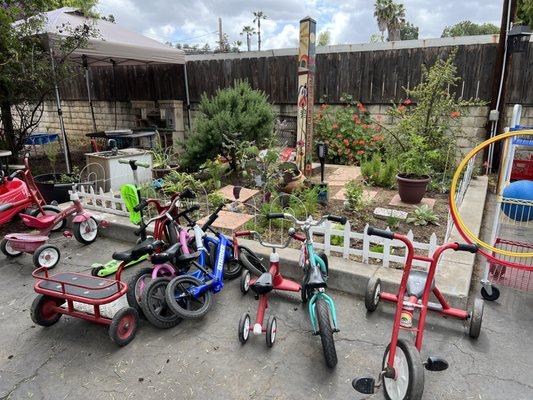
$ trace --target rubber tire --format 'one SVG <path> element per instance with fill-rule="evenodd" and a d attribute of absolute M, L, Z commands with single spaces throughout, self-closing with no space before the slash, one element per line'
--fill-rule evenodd
<path fill-rule="evenodd" d="M 374 312 L 377 308 L 381 299 L 378 297 L 376 302 L 376 294 L 378 287 L 381 292 L 381 280 L 375 277 L 371 277 L 368 282 L 367 287 L 365 294 L 365 307 L 368 312 Z"/>
<path fill-rule="evenodd" d="M 61 313 L 56 313 L 53 317 L 49 318 L 45 318 L 42 314 L 42 309 L 46 303 L 50 301 L 54 301 L 58 306 L 64 303 L 64 300 L 55 298 L 41 294 L 38 294 L 33 301 L 30 309 L 30 313 L 32 321 L 36 324 L 44 327 L 48 327 L 53 325 L 58 322 L 62 315 Z"/>
<path fill-rule="evenodd" d="M 329 276 L 329 264 L 327 255 L 325 253 L 321 253 L 317 255 L 324 261 L 326 269 L 326 275 L 325 279 L 327 280 L 327 276 Z"/>
<path fill-rule="evenodd" d="M 130 307 L 123 307 L 113 316 L 112 321 L 109 327 L 109 335 L 111 339 L 115 343 L 120 346 L 124 346 L 128 344 L 135 338 L 138 327 L 139 321 L 139 317 L 137 312 L 134 308 Z M 129 314 L 131 314 L 133 318 L 133 327 L 129 335 L 125 338 L 120 338 L 118 331 L 120 327 L 120 320 Z"/>
<path fill-rule="evenodd" d="M 163 284 L 168 285 L 169 279 L 164 277 L 160 277 L 151 281 L 144 290 L 146 295 L 142 297 L 141 302 L 141 307 L 144 314 L 150 323 L 158 328 L 162 329 L 166 329 L 171 328 L 177 325 L 182 321 L 181 317 L 173 313 L 171 316 L 162 318 L 154 313 L 151 309 L 148 304 L 148 299 L 151 292 L 158 286 Z M 172 312 L 165 299 L 165 306 Z"/>
<path fill-rule="evenodd" d="M 5 238 L 0 241 L 0 249 L 5 256 L 9 258 L 13 258 L 21 256 L 24 253 L 20 251 L 16 253 L 9 253 L 9 252 L 6 247 L 9 241 Z"/>
<path fill-rule="evenodd" d="M 245 338 L 244 331 L 244 330 L 246 319 L 248 319 L 248 324 L 250 327 L 251 322 L 249 313 L 245 312 L 246 313 L 243 313 L 239 321 L 238 330 L 238 336 L 239 340 L 242 344 L 246 343 L 250 336 L 250 331 L 248 331 L 248 334 Z"/>
<path fill-rule="evenodd" d="M 73 234 L 76 240 L 80 243 L 86 245 L 88 245 L 92 243 L 97 239 L 98 235 L 98 222 L 95 218 L 91 216 L 90 219 L 91 219 L 96 223 L 96 227 L 97 231 L 95 237 L 91 240 L 87 240 L 82 237 L 81 230 L 81 222 L 74 223 L 73 226 Z"/>
<path fill-rule="evenodd" d="M 150 279 L 152 275 L 152 268 L 145 267 L 139 270 L 132 276 L 128 282 L 128 290 L 126 294 L 126 298 L 129 306 L 136 310 L 140 318 L 147 319 L 145 315 L 141 306 L 140 302 L 138 302 L 135 293 L 135 288 L 138 281 L 142 276 L 146 275 L 150 275 Z M 146 291 L 146 285 L 144 289 Z"/>
<path fill-rule="evenodd" d="M 500 292 L 498 288 L 496 286 L 492 285 L 492 295 L 489 295 L 487 291 L 483 286 L 481 289 L 481 291 L 480 291 L 483 298 L 488 301 L 496 301 L 500 296 Z"/>
<path fill-rule="evenodd" d="M 401 348 L 405 355 L 409 366 L 409 376 L 412 378 L 408 385 L 406 395 L 403 400 L 421 400 L 423 395 L 424 387 L 424 367 L 418 351 L 412 343 L 402 338 L 399 338 L 396 346 Z M 390 347 L 390 342 L 385 351 L 382 363 L 382 370 L 386 367 L 388 351 Z M 384 393 L 386 400 L 392 400 L 388 394 L 385 384 L 383 384 Z"/>
<path fill-rule="evenodd" d="M 302 304 L 306 304 L 311 297 L 312 297 L 312 293 L 310 293 L 308 289 L 304 288 L 306 287 L 302 285 L 300 291 Z"/>
<path fill-rule="evenodd" d="M 214 243 L 210 242 L 209 242 L 207 246 L 208 253 L 207 260 L 207 264 L 214 272 L 216 260 L 216 253 L 217 247 Z"/>
<path fill-rule="evenodd" d="M 318 298 L 315 304 L 317 317 L 318 326 L 322 344 L 325 361 L 328 368 L 334 368 L 337 364 L 338 361 L 335 346 L 333 335 L 333 330 L 330 323 L 329 311 L 327 302 L 321 298 Z"/>
<path fill-rule="evenodd" d="M 188 282 L 198 286 L 204 285 L 204 282 L 190 275 L 182 275 L 172 279 L 166 288 L 165 292 L 167 304 L 171 310 L 182 318 L 191 319 L 198 319 L 203 317 L 208 313 L 212 306 L 213 301 L 210 289 L 208 289 L 203 292 L 204 300 L 204 306 L 198 310 L 193 311 L 180 307 L 175 299 L 175 293 L 178 283 L 184 282 Z"/>
<path fill-rule="evenodd" d="M 55 268 L 59 262 L 61 258 L 61 254 L 59 248 L 56 246 L 48 244 L 43 244 L 45 245 L 42 245 L 36 249 L 33 255 L 33 263 L 36 269 L 42 267 L 39 262 L 39 256 L 41 252 L 47 248 L 51 248 L 57 251 L 58 255 L 58 258 L 55 264 L 47 268 L 49 270 Z"/>
<path fill-rule="evenodd" d="M 250 270 L 244 269 L 241 274 L 240 283 L 240 290 L 243 295 L 247 294 L 249 292 L 250 288 L 249 282 L 251 278 Z M 246 283 L 247 278 L 248 280 L 248 286 Z"/>
<path fill-rule="evenodd" d="M 247 269 L 252 275 L 259 276 L 264 272 L 268 272 L 267 268 L 257 259 L 257 255 L 255 258 L 252 252 L 245 248 L 240 248 L 239 253 L 239 259 L 246 270 Z"/>
<path fill-rule="evenodd" d="M 103 267 L 105 266 L 97 266 L 99 267 L 95 267 L 91 269 L 91 276 L 98 277 L 98 273 L 105 268 Z"/>
<path fill-rule="evenodd" d="M 50 205 L 45 205 L 42 207 L 44 211 L 50 211 L 58 214 L 62 211 L 58 207 Z M 64 229 L 67 221 L 65 217 L 61 222 L 60 222 L 58 227 L 54 229 L 52 229 L 52 232 L 58 232 Z M 39 208 L 37 208 L 26 214 L 30 215 L 34 217 L 38 217 L 41 214 Z"/>
<path fill-rule="evenodd" d="M 484 303 L 481 299 L 476 297 L 474 300 L 474 302 L 470 316 L 469 331 L 469 335 L 472 339 L 476 339 L 479 337 L 481 329 L 483 315 L 484 307 Z"/>
<path fill-rule="evenodd" d="M 271 348 L 274 344 L 277 335 L 275 331 L 273 338 L 271 332 L 272 331 L 272 327 L 275 323 L 276 332 L 277 331 L 277 321 L 275 317 L 273 316 L 269 316 L 266 329 L 266 342 L 268 347 Z"/>
<path fill-rule="evenodd" d="M 239 260 L 230 259 L 224 264 L 223 271 L 223 275 L 224 279 L 231 280 L 235 279 L 236 278 L 241 274 L 242 269 L 242 265 Z M 229 269 L 230 265 L 235 265 L 236 263 L 237 267 L 234 266 L 233 269 Z"/>

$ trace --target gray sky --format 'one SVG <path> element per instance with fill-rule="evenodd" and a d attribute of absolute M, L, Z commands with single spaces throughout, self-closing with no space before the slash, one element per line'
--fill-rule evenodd
<path fill-rule="evenodd" d="M 371 34 L 379 32 L 373 14 L 373 0 L 332 0 L 328 1 L 316 0 L 273 0 L 251 1 L 225 0 L 100 0 L 99 11 L 104 15 L 113 14 L 119 24 L 160 41 L 185 42 L 190 44 L 207 42 L 214 47 L 216 40 L 217 18 L 222 17 L 223 29 L 229 36 L 230 42 L 245 39 L 239 34 L 244 25 L 252 25 L 252 10 L 263 10 L 269 18 L 262 22 L 263 49 L 291 47 L 297 47 L 298 31 L 298 21 L 308 15 L 317 20 L 317 31 L 330 30 L 332 44 L 357 43 L 368 42 Z M 491 22 L 499 26 L 502 4 L 502 0 L 404 0 L 407 20 L 420 27 L 420 38 L 439 37 L 445 25 L 452 25 L 462 20 L 470 20 L 477 23 Z M 253 48 L 256 48 L 256 36 L 253 40 Z"/>

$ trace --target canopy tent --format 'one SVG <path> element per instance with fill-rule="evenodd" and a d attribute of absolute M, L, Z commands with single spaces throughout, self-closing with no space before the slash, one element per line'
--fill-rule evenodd
<path fill-rule="evenodd" d="M 181 50 L 172 47 L 129 30 L 111 22 L 86 16 L 76 8 L 64 7 L 59 9 L 44 13 L 44 23 L 39 34 L 44 35 L 47 39 L 50 50 L 53 68 L 54 66 L 54 50 L 60 40 L 69 35 L 69 30 L 85 25 L 91 26 L 96 32 L 96 36 L 89 39 L 86 47 L 77 49 L 69 55 L 70 59 L 84 66 L 88 98 L 91 111 L 94 129 L 96 130 L 96 123 L 92 104 L 90 86 L 89 66 L 102 66 L 111 65 L 113 69 L 113 79 L 115 75 L 115 65 L 184 64 L 186 100 L 190 125 L 190 105 L 188 91 L 187 73 L 185 67 L 185 53 Z M 67 172 L 70 172 L 70 157 L 67 139 L 62 116 L 60 93 L 56 82 L 55 89 L 60 127 L 63 140 L 67 167 Z M 116 97 L 115 99 L 115 114 L 116 112 Z"/>

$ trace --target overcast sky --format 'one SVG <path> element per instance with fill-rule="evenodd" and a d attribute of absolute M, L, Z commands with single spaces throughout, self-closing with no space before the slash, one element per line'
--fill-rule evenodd
<path fill-rule="evenodd" d="M 263 10 L 269 18 L 262 22 L 263 49 L 296 47 L 298 36 L 298 21 L 308 15 L 317 20 L 317 31 L 330 30 L 332 44 L 359 43 L 368 42 L 371 35 L 378 32 L 377 25 L 373 15 L 373 0 L 332 0 L 328 1 L 316 0 L 264 0 L 260 1 L 224 0 L 100 0 L 99 11 L 104 15 L 113 14 L 118 24 L 163 42 L 169 41 L 187 43 L 209 43 L 213 48 L 217 39 L 217 17 L 222 18 L 224 32 L 228 33 L 230 42 L 245 39 L 239 34 L 244 25 L 252 25 L 252 10 Z M 502 0 L 403 0 L 406 10 L 407 20 L 420 27 L 420 38 L 439 37 L 445 25 L 452 25 L 462 20 L 470 20 L 477 23 L 491 22 L 499 26 L 499 19 L 501 15 Z M 255 36 L 252 48 L 257 46 Z"/>

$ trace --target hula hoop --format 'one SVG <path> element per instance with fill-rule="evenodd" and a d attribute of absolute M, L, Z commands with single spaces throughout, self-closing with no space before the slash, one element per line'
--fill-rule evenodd
<path fill-rule="evenodd" d="M 524 253 L 520 253 L 499 249 L 481 240 L 473 234 L 465 224 L 460 216 L 454 199 L 458 181 L 462 171 L 467 163 L 471 159 L 481 150 L 493 143 L 501 140 L 516 136 L 529 135 L 533 135 L 533 130 L 526 130 L 514 131 L 495 136 L 481 143 L 469 152 L 461 162 L 457 168 L 453 177 L 450 188 L 450 212 L 461 236 L 470 243 L 474 242 L 480 246 L 495 253 L 511 257 L 515 257 L 524 258 L 533 257 L 533 252 Z M 514 263 L 507 261 L 503 261 L 480 249 L 479 252 L 491 260 L 513 266 L 518 268 L 522 266 L 521 264 Z"/>

